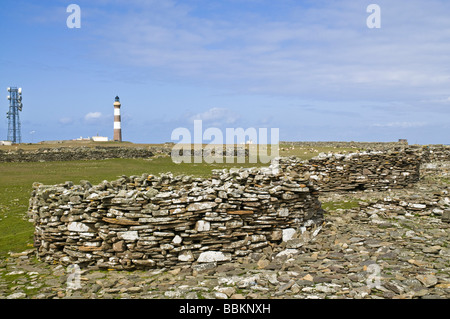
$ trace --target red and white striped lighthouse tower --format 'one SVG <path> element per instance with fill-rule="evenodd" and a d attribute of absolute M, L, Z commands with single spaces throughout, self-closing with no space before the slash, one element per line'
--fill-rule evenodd
<path fill-rule="evenodd" d="M 114 108 L 114 133 L 113 140 L 121 142 L 122 141 L 121 124 L 121 119 L 120 110 L 121 104 L 118 96 L 115 97 Z"/>

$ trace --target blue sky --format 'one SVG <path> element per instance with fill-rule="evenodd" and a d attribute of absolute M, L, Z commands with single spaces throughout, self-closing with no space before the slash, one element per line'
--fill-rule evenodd
<path fill-rule="evenodd" d="M 138 143 L 158 143 L 171 141 L 171 132 L 178 127 L 185 127 L 192 131 L 194 119 L 203 119 L 203 127 L 234 128 L 279 128 L 280 139 L 286 141 L 395 141 L 400 138 L 407 138 L 409 142 L 422 144 L 449 143 L 450 119 L 450 2 L 443 0 L 354 1 L 244 0 L 217 1 L 213 0 L 101 0 L 41 1 L 1 0 L 0 5 L 0 32 L 3 44 L 0 53 L 0 90 L 5 94 L 1 100 L 0 140 L 7 137 L 7 86 L 23 87 L 22 138 L 24 142 L 65 139 L 97 135 L 113 137 L 113 98 L 119 94 L 122 104 L 122 139 Z M 68 29 L 66 7 L 73 2 L 81 7 L 81 29 Z M 381 9 L 381 29 L 368 29 L 366 6 L 375 2 Z"/>

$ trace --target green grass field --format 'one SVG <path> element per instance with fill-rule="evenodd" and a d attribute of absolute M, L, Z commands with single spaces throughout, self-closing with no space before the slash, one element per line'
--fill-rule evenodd
<path fill-rule="evenodd" d="M 104 180 L 114 180 L 123 175 L 140 175 L 144 173 L 155 174 L 171 172 L 175 175 L 191 175 L 201 177 L 209 177 L 212 169 L 238 167 L 248 167 L 261 166 L 266 164 L 239 163 L 229 164 L 186 163 L 178 164 L 173 163 L 170 157 L 158 157 L 150 160 L 142 159 L 117 159 L 85 161 L 51 162 L 9 163 L 0 163 L 0 256 L 6 255 L 9 251 L 19 252 L 29 248 L 33 241 L 33 225 L 28 220 L 26 214 L 33 182 L 38 182 L 50 185 L 71 181 L 77 184 L 81 180 L 88 180 L 94 185 Z M 280 156 L 296 156 L 303 159 L 307 159 L 322 152 L 338 151 L 334 148 L 308 149 L 286 149 L 280 151 Z M 349 149 L 340 149 L 339 151 L 352 151 Z"/>

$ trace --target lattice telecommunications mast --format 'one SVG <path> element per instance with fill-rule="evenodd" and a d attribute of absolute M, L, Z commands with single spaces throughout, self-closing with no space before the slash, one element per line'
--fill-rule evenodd
<path fill-rule="evenodd" d="M 7 90 L 10 93 L 7 98 L 10 104 L 9 107 L 9 111 L 7 112 L 8 124 L 8 135 L 7 140 L 10 141 L 14 144 L 21 143 L 21 127 L 19 115 L 19 111 L 22 111 L 22 88 L 8 87 Z"/>

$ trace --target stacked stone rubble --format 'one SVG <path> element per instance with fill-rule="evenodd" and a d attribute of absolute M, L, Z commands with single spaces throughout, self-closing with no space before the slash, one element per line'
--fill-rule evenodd
<path fill-rule="evenodd" d="M 360 202 L 361 209 L 367 212 L 368 215 L 373 217 L 374 213 L 380 215 L 394 213 L 397 215 L 402 215 L 409 216 L 413 215 L 438 217 L 446 222 L 450 222 L 450 187 L 443 187 L 441 190 L 429 193 L 413 194 L 407 194 L 400 196 L 388 196 L 375 202 Z"/>
<path fill-rule="evenodd" d="M 69 182 L 51 187 L 35 183 L 30 201 L 29 214 L 35 226 L 35 244 L 38 248 L 38 256 L 45 261 L 94 266 L 117 269 L 168 267 L 201 263 L 214 263 L 231 260 L 259 251 L 270 245 L 280 242 L 293 231 L 307 223 L 321 220 L 322 212 L 317 192 L 311 187 L 308 180 L 304 180 L 280 173 L 270 168 L 250 169 L 214 170 L 212 178 L 204 179 L 166 174 L 155 176 L 145 174 L 141 176 L 123 177 L 115 181 L 105 181 L 95 186 L 85 181 L 78 185 Z"/>

